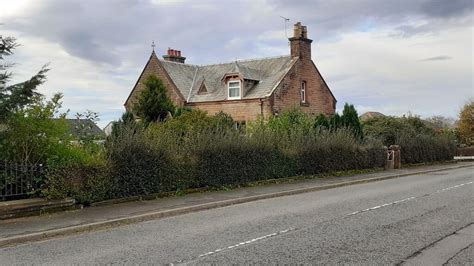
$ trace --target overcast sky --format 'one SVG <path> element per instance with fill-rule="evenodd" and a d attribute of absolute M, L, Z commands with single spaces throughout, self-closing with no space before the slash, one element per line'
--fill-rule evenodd
<path fill-rule="evenodd" d="M 473 2 L 469 0 L 328 0 L 249 1 L 121 0 L 0 0 L 0 35 L 16 37 L 21 45 L 7 61 L 18 63 L 12 70 L 15 74 L 13 82 L 26 79 L 49 62 L 51 69 L 47 82 L 38 90 L 49 97 L 56 92 L 64 93 L 64 105 L 71 110 L 71 115 L 89 109 L 101 113 L 99 126 L 105 126 L 109 121 L 119 118 L 124 109 L 123 105 L 151 53 L 151 41 L 155 41 L 157 54 L 164 54 L 168 47 L 180 50 L 190 64 L 206 64 L 289 54 L 288 41 L 285 36 L 285 24 L 281 16 L 290 18 L 287 33 L 291 35 L 292 24 L 299 21 L 308 26 L 308 37 L 313 39 L 312 52 L 313 59 L 338 101 L 337 109 L 341 109 L 345 102 L 353 103 L 361 114 L 367 111 L 377 111 L 391 115 L 401 115 L 409 112 L 426 117 L 437 115 L 456 117 L 462 105 L 473 96 Z"/>

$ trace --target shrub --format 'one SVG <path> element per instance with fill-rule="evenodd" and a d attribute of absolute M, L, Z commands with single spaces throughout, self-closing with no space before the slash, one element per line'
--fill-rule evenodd
<path fill-rule="evenodd" d="M 150 142 L 145 138 L 144 129 L 134 124 L 127 124 L 112 138 L 108 139 L 106 144 L 107 152 L 107 156 L 111 169 L 110 174 L 114 184 L 113 193 L 115 197 L 122 197 L 154 193 L 171 189 L 174 187 L 172 181 L 165 178 L 169 176 L 169 169 L 172 168 L 172 163 L 164 149 L 160 149 L 159 145 L 150 145 Z"/>
<path fill-rule="evenodd" d="M 439 161 L 451 160 L 455 154 L 455 140 L 453 135 L 445 132 L 436 132 L 422 120 L 418 117 L 412 116 L 404 117 L 378 117 L 370 119 L 364 123 L 364 130 L 366 135 L 375 138 L 379 139 L 387 146 L 394 145 L 400 145 L 401 151 L 402 163 L 417 163 Z"/>
<path fill-rule="evenodd" d="M 87 205 L 94 202 L 108 199 L 112 197 L 113 184 L 113 180 L 111 180 L 108 169 L 105 165 L 71 165 L 59 168 L 48 169 L 47 178 L 47 182 L 42 192 L 45 197 L 52 199 L 71 197 L 75 198 L 77 202 Z"/>
<path fill-rule="evenodd" d="M 91 143 L 87 145 L 63 145 L 60 149 L 56 149 L 56 153 L 47 160 L 45 173 L 46 179 L 42 191 L 43 196 L 52 199 L 71 197 L 75 198 L 79 203 L 88 204 L 92 202 L 103 200 L 110 198 L 113 185 L 110 179 L 108 167 L 104 152 L 102 146 Z"/>
<path fill-rule="evenodd" d="M 474 100 L 470 100 L 469 102 L 465 104 L 459 114 L 459 120 L 457 129 L 459 141 L 463 144 L 473 146 L 474 144 Z"/>
<path fill-rule="evenodd" d="M 253 181 L 286 176 L 292 174 L 285 156 L 275 147 L 269 143 L 240 135 L 237 131 L 228 131 L 216 132 L 213 134 L 200 134 L 194 135 L 197 141 L 192 145 L 188 146 L 192 155 L 196 157 L 196 176 L 200 186 L 209 186 L 216 187 L 228 185 L 237 185 L 247 183 Z"/>
<path fill-rule="evenodd" d="M 402 133 L 398 136 L 397 141 L 401 148 L 401 155 L 402 163 L 409 164 L 413 164 L 426 162 L 443 161 L 452 160 L 456 153 L 456 145 L 453 139 L 446 136 L 440 135 L 416 134 L 410 134 Z"/>
<path fill-rule="evenodd" d="M 293 150 L 290 156 L 295 157 L 291 160 L 297 164 L 297 174 L 317 174 L 338 171 L 383 167 L 385 156 L 382 146 L 380 142 L 372 141 L 368 143 L 362 144 L 355 138 L 351 130 L 340 129 L 332 132 L 327 130 L 315 131 L 310 134 L 303 136 L 294 136 L 293 139 L 300 139 L 300 141 L 292 141 L 290 145 L 294 145 Z"/>

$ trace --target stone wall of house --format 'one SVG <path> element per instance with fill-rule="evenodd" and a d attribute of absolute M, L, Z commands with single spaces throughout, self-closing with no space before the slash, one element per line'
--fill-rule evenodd
<path fill-rule="evenodd" d="M 130 111 L 133 109 L 133 105 L 137 102 L 140 94 L 143 90 L 145 81 L 150 75 L 154 75 L 161 79 L 167 89 L 168 95 L 173 102 L 178 106 L 184 106 L 184 99 L 181 95 L 179 91 L 163 67 L 160 63 L 155 53 L 153 53 L 150 58 L 144 70 L 130 96 L 130 97 L 125 104 L 126 111 Z"/>
<path fill-rule="evenodd" d="M 328 116 L 335 114 L 335 107 L 336 103 L 330 91 L 316 67 L 311 60 L 299 59 L 285 77 L 274 92 L 271 99 L 273 103 L 273 113 L 280 113 L 285 110 L 293 108 L 298 108 L 307 113 L 314 115 L 322 113 Z M 306 81 L 306 103 L 301 103 L 300 89 L 302 81 Z"/>
<path fill-rule="evenodd" d="M 271 114 L 271 107 L 270 103 L 268 99 L 263 99 L 261 104 L 260 99 L 254 99 L 250 100 L 234 100 L 213 102 L 193 103 L 189 103 L 185 106 L 205 111 L 210 115 L 217 114 L 220 110 L 232 116 L 235 121 L 244 121 L 255 120 L 259 115 L 263 114 L 264 118 L 268 118 Z"/>

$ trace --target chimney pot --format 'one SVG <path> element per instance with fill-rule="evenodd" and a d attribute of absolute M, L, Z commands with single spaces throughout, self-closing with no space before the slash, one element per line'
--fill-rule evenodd
<path fill-rule="evenodd" d="M 184 64 L 186 58 L 182 56 L 181 52 L 180 50 L 176 50 L 174 49 L 168 48 L 167 55 L 164 55 L 163 57 L 166 61 L 170 61 L 175 62 L 182 63 Z"/>

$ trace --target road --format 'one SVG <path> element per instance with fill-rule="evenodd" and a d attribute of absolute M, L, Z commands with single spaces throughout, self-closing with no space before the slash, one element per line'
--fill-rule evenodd
<path fill-rule="evenodd" d="M 269 263 L 354 264 L 390 264 L 435 265 L 439 264 L 466 265 L 473 264 L 474 221 L 473 217 L 474 203 L 474 188 L 473 167 L 405 177 L 253 202 L 109 229 L 31 243 L 0 249 L 0 265 L 23 264 L 64 264 L 79 263 L 96 264 L 109 263 L 132 264 L 156 263 L 161 264 L 206 264 L 210 263 L 225 264 Z"/>

